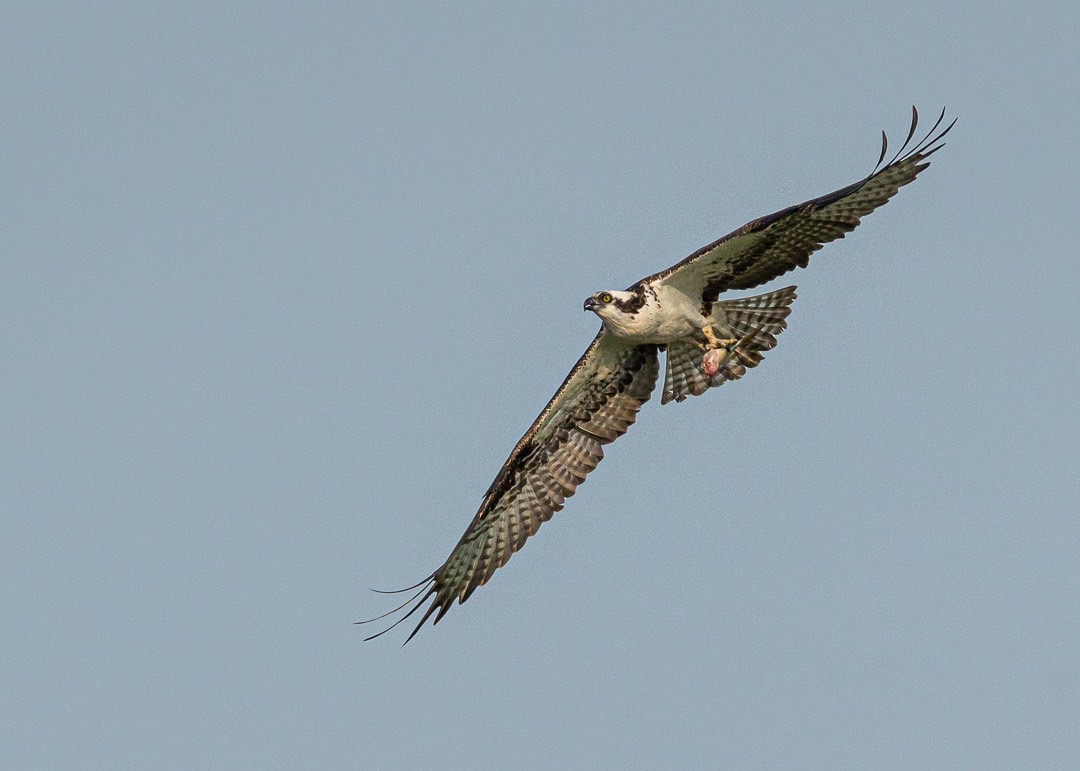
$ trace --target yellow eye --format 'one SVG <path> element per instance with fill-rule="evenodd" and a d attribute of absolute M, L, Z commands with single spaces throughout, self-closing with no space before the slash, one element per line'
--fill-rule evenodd
<path fill-rule="evenodd" d="M 613 299 L 612 295 L 609 293 L 603 293 L 600 298 L 601 302 L 605 304 L 611 303 Z"/>

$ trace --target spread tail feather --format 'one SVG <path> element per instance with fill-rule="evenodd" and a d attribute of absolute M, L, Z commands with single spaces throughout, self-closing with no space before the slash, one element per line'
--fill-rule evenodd
<path fill-rule="evenodd" d="M 666 354 L 666 372 L 661 402 L 682 401 L 690 395 L 700 395 L 710 388 L 742 377 L 748 368 L 756 366 L 762 359 L 763 352 L 772 349 L 777 343 L 776 336 L 787 327 L 786 319 L 791 310 L 790 306 L 796 297 L 795 287 L 791 286 L 765 294 L 714 303 L 712 311 L 715 328 L 739 341 L 721 362 L 715 375 L 709 377 L 703 369 L 703 352 L 699 344 L 704 338 L 690 337 L 668 344 Z"/>

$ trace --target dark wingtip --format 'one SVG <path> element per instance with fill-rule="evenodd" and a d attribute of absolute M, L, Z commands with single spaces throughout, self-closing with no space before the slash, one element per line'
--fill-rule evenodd
<path fill-rule="evenodd" d="M 435 576 L 432 574 L 413 585 L 399 590 L 381 590 L 372 588 L 370 591 L 381 594 L 391 595 L 392 594 L 399 594 L 407 592 L 417 588 L 429 582 Z"/>
<path fill-rule="evenodd" d="M 417 593 L 398 606 L 382 614 L 373 618 L 357 621 L 353 623 L 360 625 L 374 622 L 393 614 L 397 612 L 415 600 L 424 590 L 422 587 Z"/>
<path fill-rule="evenodd" d="M 908 147 L 917 129 L 918 123 L 918 112 L 916 107 L 912 104 L 912 118 L 906 138 L 896 153 L 886 166 L 888 167 L 894 164 L 904 156 L 904 152 Z"/>
<path fill-rule="evenodd" d="M 411 633 L 402 644 L 402 648 L 412 640 L 435 610 L 439 608 L 440 612 L 436 619 L 433 623 L 437 623 L 448 609 L 452 602 L 452 598 L 448 598 L 449 601 L 440 604 L 438 597 L 436 597 Z M 407 615 L 400 620 L 403 621 L 417 609 L 415 608 Z M 434 592 L 434 588 L 430 591 Z"/>
<path fill-rule="evenodd" d="M 943 107 L 942 111 L 932 127 L 918 144 L 907 155 L 903 160 L 917 156 L 921 164 L 916 168 L 920 170 L 928 165 L 927 158 L 945 146 L 944 138 L 957 122 L 958 117 L 954 117 L 950 123 L 942 130 L 938 131 L 946 114 L 946 108 Z"/>
<path fill-rule="evenodd" d="M 887 163 L 881 165 L 888 152 L 888 141 L 886 132 L 882 130 L 882 145 L 878 160 L 871 174 L 866 177 L 861 184 L 864 184 L 877 175 L 896 164 L 915 158 L 920 162 L 944 146 L 943 139 L 957 122 L 956 116 L 943 130 L 938 131 L 946 114 L 946 108 L 943 108 L 938 118 L 922 139 L 912 145 L 919 121 L 919 114 L 916 106 L 912 104 L 912 117 L 908 132 L 904 142 Z M 924 167 L 920 165 L 919 170 Z"/>
<path fill-rule="evenodd" d="M 434 575 L 407 589 L 394 592 L 379 592 L 386 594 L 391 594 L 418 588 L 419 590 L 400 605 L 376 617 L 355 622 L 353 624 L 365 624 L 380 620 L 399 612 L 408 606 L 413 605 L 403 616 L 395 621 L 386 628 L 368 637 L 364 638 L 364 642 L 376 639 L 390 631 L 414 614 L 436 591 L 434 584 Z M 426 619 L 436 604 L 433 602 L 424 618 Z M 419 630 L 418 626 L 409 639 Z"/>

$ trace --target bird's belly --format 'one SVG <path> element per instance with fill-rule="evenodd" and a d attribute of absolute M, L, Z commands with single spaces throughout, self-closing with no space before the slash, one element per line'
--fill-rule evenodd
<path fill-rule="evenodd" d="M 694 332 L 696 328 L 687 318 L 659 318 L 652 320 L 645 333 L 648 342 L 661 343 L 668 343 L 682 338 Z"/>

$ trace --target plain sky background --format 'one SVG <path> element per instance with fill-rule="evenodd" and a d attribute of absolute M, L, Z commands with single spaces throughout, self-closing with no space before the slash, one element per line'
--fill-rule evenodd
<path fill-rule="evenodd" d="M 3 3 L 0 25 L 0 590 L 0 760 L 5 767 L 441 767 L 1040 768 L 1072 766 L 1080 755 L 1080 394 L 1077 225 L 1080 214 L 1080 10 L 1075 2 L 635 4 L 284 4 Z M 931 169 L 849 236 L 766 289 L 797 282 L 800 295 L 779 346 L 743 380 L 676 406 L 652 401 L 573 500 L 484 588 L 402 649 L 404 627 L 370 644 L 353 622 L 391 607 L 367 588 L 400 588 L 430 573 L 456 542 L 504 458 L 597 330 L 581 301 L 597 289 L 624 287 L 753 218 L 857 180 L 874 166 L 882 127 L 902 140 L 914 102 L 930 125 L 943 104 L 960 119 Z"/>

